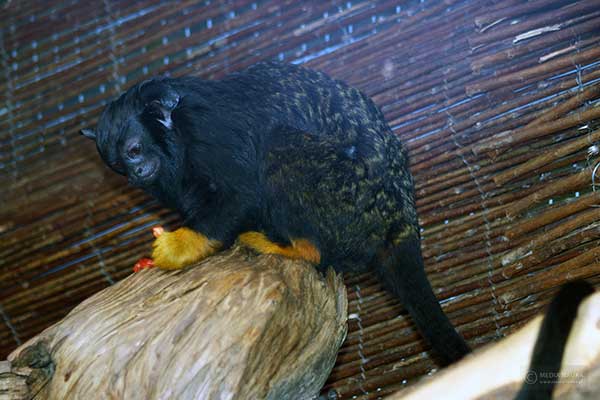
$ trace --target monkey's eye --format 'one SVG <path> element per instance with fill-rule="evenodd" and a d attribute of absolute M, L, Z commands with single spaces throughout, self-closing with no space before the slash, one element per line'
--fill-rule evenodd
<path fill-rule="evenodd" d="M 127 152 L 127 156 L 130 158 L 137 158 L 141 153 L 141 147 L 140 143 L 134 143 L 128 148 Z"/>

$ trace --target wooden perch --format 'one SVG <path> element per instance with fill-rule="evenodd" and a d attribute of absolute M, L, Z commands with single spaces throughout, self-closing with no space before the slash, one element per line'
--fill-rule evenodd
<path fill-rule="evenodd" d="M 307 399 L 317 396 L 334 364 L 338 350 L 346 334 L 347 298 L 341 278 L 330 271 L 326 279 L 305 263 L 268 255 L 255 256 L 242 248 L 236 248 L 209 258 L 200 265 L 180 271 L 169 272 L 153 269 L 134 274 L 84 301 L 66 317 L 17 349 L 0 366 L 0 389 L 10 387 L 13 392 L 7 399 L 80 399 L 103 398 L 136 399 L 280 399 L 284 398 Z M 28 394 L 23 396 L 25 381 Z"/>
<path fill-rule="evenodd" d="M 460 362 L 408 389 L 389 398 L 393 400 L 439 399 L 454 400 L 496 399 L 514 399 L 524 380 L 540 379 L 527 373 L 533 349 L 542 321 L 542 316 L 538 316 L 514 334 L 499 342 L 488 346 L 469 356 Z M 574 324 L 563 356 L 562 367 L 554 394 L 554 399 L 600 399 L 600 293 L 596 293 L 584 301 L 579 308 L 577 318 Z"/>

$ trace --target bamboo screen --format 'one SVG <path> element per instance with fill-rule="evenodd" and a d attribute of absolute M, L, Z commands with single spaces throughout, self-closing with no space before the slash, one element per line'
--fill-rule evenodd
<path fill-rule="evenodd" d="M 176 216 L 108 170 L 100 161 L 93 144 L 77 134 L 80 128 L 93 126 L 104 104 L 136 81 L 155 74 L 192 75 L 215 79 L 264 59 L 278 59 L 320 69 L 365 91 L 382 109 L 395 133 L 403 138 L 410 152 L 417 193 L 427 271 L 445 309 L 473 347 L 504 337 L 541 310 L 561 282 L 581 277 L 600 284 L 600 193 L 595 190 L 595 167 L 600 160 L 600 2 L 543 0 L 324 2 L 234 0 L 228 2 L 190 1 L 68 1 L 16 0 L 2 2 L 0 49 L 2 63 L 0 117 L 0 345 L 3 356 L 26 339 L 64 316 L 71 308 L 95 292 L 130 274 L 134 261 L 148 253 L 152 237 L 148 228 L 159 223 L 171 228 L 179 224 Z M 405 317 L 402 307 L 382 290 L 372 275 L 346 276 L 350 297 L 350 332 L 323 393 L 340 398 L 374 399 L 397 390 L 435 369 L 424 344 Z"/>

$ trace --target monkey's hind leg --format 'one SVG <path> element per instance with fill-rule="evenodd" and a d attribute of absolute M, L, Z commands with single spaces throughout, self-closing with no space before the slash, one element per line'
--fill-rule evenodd
<path fill-rule="evenodd" d="M 264 254 L 278 254 L 293 259 L 302 259 L 319 265 L 321 257 L 319 250 L 309 240 L 300 238 L 291 240 L 291 245 L 287 246 L 283 246 L 272 241 L 263 233 L 254 231 L 249 231 L 239 235 L 239 241 L 244 245 L 253 249 L 259 253 Z"/>

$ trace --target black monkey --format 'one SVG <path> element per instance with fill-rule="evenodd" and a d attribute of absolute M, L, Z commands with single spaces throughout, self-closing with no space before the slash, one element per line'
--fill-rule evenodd
<path fill-rule="evenodd" d="M 471 350 L 444 314 L 426 277 L 421 256 L 419 227 L 415 208 L 413 183 L 406 152 L 397 136 L 393 134 L 376 105 L 360 91 L 321 73 L 296 66 L 267 61 L 217 81 L 209 81 L 191 77 L 153 79 L 134 86 L 105 108 L 95 131 L 83 130 L 83 135 L 95 139 L 100 156 L 113 170 L 128 177 L 131 184 L 139 186 L 182 215 L 185 227 L 157 235 L 152 256 L 154 264 L 165 269 L 181 268 L 231 245 L 237 239 L 260 253 L 271 253 L 308 260 L 320 267 L 333 266 L 338 272 L 373 267 L 389 290 L 398 297 L 411 314 L 421 332 L 437 352 L 444 365 L 458 360 Z"/>
<path fill-rule="evenodd" d="M 594 289 L 592 285 L 584 281 L 575 281 L 564 285 L 550 304 L 544 318 L 535 344 L 531 361 L 528 372 L 528 376 L 531 381 L 523 384 L 515 400 L 551 400 L 556 382 L 556 378 L 561 368 L 564 350 L 580 304 L 590 295 L 594 293 Z M 543 374 L 552 378 L 544 381 Z"/>

